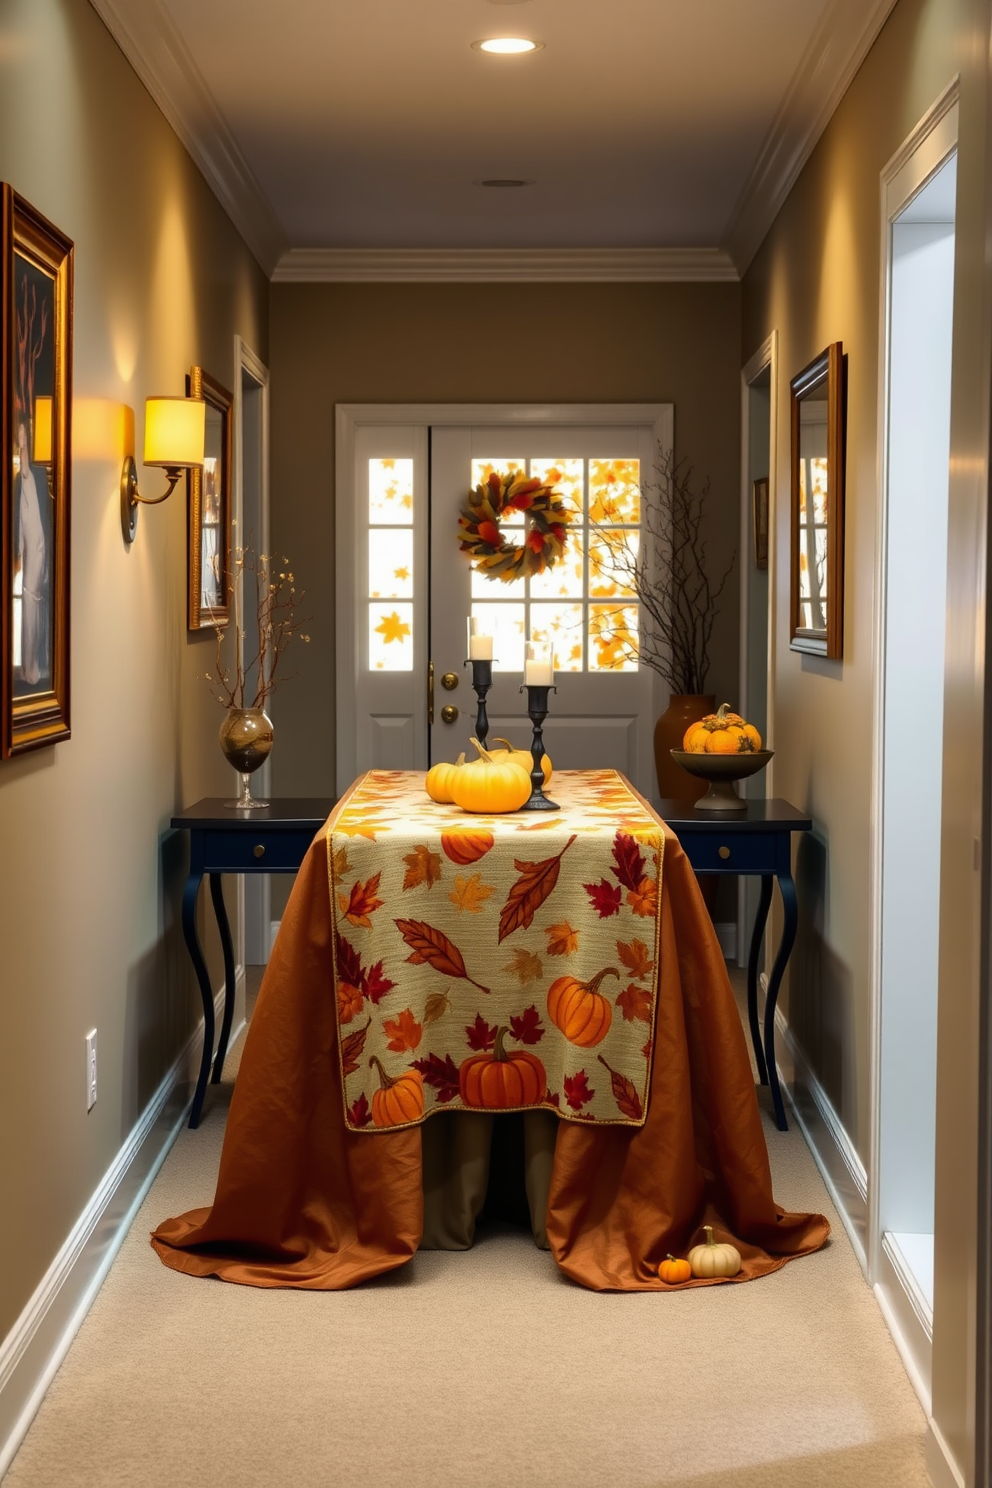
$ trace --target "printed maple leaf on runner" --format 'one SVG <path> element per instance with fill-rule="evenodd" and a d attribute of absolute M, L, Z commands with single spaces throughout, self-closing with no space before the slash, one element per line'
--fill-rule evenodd
<path fill-rule="evenodd" d="M 521 986 L 541 978 L 543 971 L 543 965 L 540 957 L 519 946 L 514 952 L 512 958 L 503 969 L 508 975 L 515 976 Z"/>
<path fill-rule="evenodd" d="M 366 1097 L 363 1092 L 359 1097 L 348 1109 L 348 1122 L 353 1127 L 361 1128 L 370 1124 L 372 1120 L 372 1114 Z"/>
<path fill-rule="evenodd" d="M 488 1052 L 494 1048 L 498 1029 L 497 1025 L 488 1025 L 478 1012 L 473 1023 L 465 1027 L 468 1047 L 475 1052 Z"/>
<path fill-rule="evenodd" d="M 593 906 L 600 918 L 606 918 L 618 913 L 621 906 L 622 893 L 621 888 L 610 885 L 604 877 L 599 884 L 583 884 L 584 888 L 589 895 Z"/>
<path fill-rule="evenodd" d="M 510 1034 L 516 1040 L 525 1045 L 535 1045 L 544 1037 L 545 1030 L 536 1006 L 532 1005 L 519 1016 L 511 1016 L 510 1023 Z"/>
<path fill-rule="evenodd" d="M 632 983 L 615 998 L 616 1005 L 620 1007 L 625 1021 L 630 1022 L 638 1019 L 647 1023 L 651 1021 L 653 1002 L 652 994 L 647 990 Z"/>
<path fill-rule="evenodd" d="M 370 915 L 385 902 L 377 897 L 381 873 L 376 873 L 363 884 L 356 881 L 351 890 L 350 896 L 342 893 L 337 896 L 341 912 L 345 919 L 357 928 L 372 929 Z"/>
<path fill-rule="evenodd" d="M 341 1044 L 342 1072 L 345 1078 L 358 1070 L 364 1049 L 368 1031 L 371 1023 L 371 1017 L 361 1029 L 357 1030 L 343 1039 Z"/>
<path fill-rule="evenodd" d="M 612 1092 L 622 1115 L 633 1120 L 640 1120 L 643 1112 L 639 1096 L 635 1087 L 631 1081 L 610 1066 L 601 1054 L 598 1059 L 610 1073 Z"/>
<path fill-rule="evenodd" d="M 546 928 L 545 933 L 548 940 L 547 953 L 552 956 L 565 956 L 574 954 L 578 950 L 579 936 L 579 931 L 572 928 L 568 921 L 564 921 Z"/>
<path fill-rule="evenodd" d="M 354 1000 L 345 989 L 358 989 L 363 997 L 376 1005 L 396 984 L 382 974 L 383 964 L 381 960 L 367 970 L 363 966 L 358 952 L 340 933 L 336 931 L 335 954 L 337 974 L 337 987 L 340 1022 L 347 1023 L 361 1008 L 353 1010 L 347 1017 L 340 1014 L 340 1009 L 352 1007 Z"/>
<path fill-rule="evenodd" d="M 514 865 L 520 877 L 511 889 L 501 913 L 498 938 L 500 942 L 519 929 L 530 927 L 537 911 L 553 891 L 558 881 L 562 856 L 577 838 L 574 832 L 559 853 L 553 857 L 536 863 L 523 860 L 514 860 Z"/>
<path fill-rule="evenodd" d="M 399 1013 L 396 1019 L 385 1019 L 382 1026 L 384 1031 L 389 1037 L 387 1048 L 394 1052 L 412 1051 L 419 1047 L 423 1033 L 423 1025 L 414 1019 L 412 1012 L 409 1008 Z"/>
<path fill-rule="evenodd" d="M 437 1055 L 432 1053 L 427 1057 L 412 1061 L 411 1067 L 420 1073 L 425 1083 L 435 1089 L 438 1103 L 446 1103 L 459 1095 L 459 1071 L 448 1054 L 443 1060 Z"/>
<path fill-rule="evenodd" d="M 335 879 L 343 880 L 352 871 L 352 866 L 348 857 L 347 847 L 341 847 L 333 854 L 333 868 Z"/>
<path fill-rule="evenodd" d="M 341 1025 L 345 1025 L 351 1022 L 362 1010 L 364 1002 L 363 994 L 360 987 L 356 987 L 346 982 L 340 981 L 337 987 L 338 1020 Z"/>
<path fill-rule="evenodd" d="M 646 918 L 654 918 L 657 907 L 657 882 L 645 876 L 641 881 L 637 888 L 629 891 L 627 897 L 628 903 L 635 915 Z"/>
<path fill-rule="evenodd" d="M 631 942 L 627 943 L 618 940 L 616 944 L 619 958 L 635 980 L 645 980 L 654 969 L 654 963 L 650 958 L 649 949 L 643 941 L 635 938 Z"/>
<path fill-rule="evenodd" d="M 404 855 L 403 860 L 407 866 L 402 887 L 404 891 L 426 884 L 428 890 L 441 879 L 441 855 L 432 851 L 424 844 L 416 846 L 411 853 Z"/>
<path fill-rule="evenodd" d="M 413 953 L 405 959 L 413 965 L 427 964 L 442 974 L 457 979 L 466 979 L 486 995 L 490 989 L 481 985 L 468 975 L 461 952 L 442 931 L 421 921 L 398 919 L 393 921 Z"/>
<path fill-rule="evenodd" d="M 566 1076 L 563 1083 L 564 1094 L 569 1107 L 577 1111 L 594 1098 L 595 1090 L 589 1086 L 584 1068 L 572 1076 Z"/>
<path fill-rule="evenodd" d="M 654 917 L 657 907 L 657 882 L 645 874 L 645 860 L 636 839 L 628 833 L 621 830 L 616 833 L 612 854 L 616 865 L 612 870 L 622 886 L 628 890 L 627 901 L 634 913 L 642 918 Z"/>
<path fill-rule="evenodd" d="M 447 896 L 459 912 L 479 913 L 483 904 L 495 891 L 494 886 L 483 884 L 480 873 L 476 873 L 467 879 L 461 874 L 456 876 L 453 889 Z"/>

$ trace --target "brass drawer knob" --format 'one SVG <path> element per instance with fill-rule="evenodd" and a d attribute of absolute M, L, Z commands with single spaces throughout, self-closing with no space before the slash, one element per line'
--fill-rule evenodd
<path fill-rule="evenodd" d="M 725 860 L 729 859 L 731 852 L 730 848 L 724 845 L 719 847 L 718 852 L 721 859 Z"/>
<path fill-rule="evenodd" d="M 253 848 L 253 853 L 256 859 L 261 859 L 265 854 L 266 850 L 264 844 L 258 844 Z"/>

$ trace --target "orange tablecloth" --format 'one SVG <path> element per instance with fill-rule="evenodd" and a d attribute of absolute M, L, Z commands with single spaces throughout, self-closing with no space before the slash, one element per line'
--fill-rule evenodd
<path fill-rule="evenodd" d="M 252 1019 L 231 1105 L 214 1204 L 160 1224 L 151 1241 L 165 1264 L 179 1271 L 253 1285 L 340 1289 L 402 1265 L 415 1253 L 423 1232 L 422 1127 L 370 1132 L 347 1130 L 341 1094 L 333 981 L 333 928 L 328 889 L 325 833 L 320 833 L 298 875 Z M 572 1279 L 594 1289 L 631 1290 L 666 1289 L 656 1270 L 667 1253 L 683 1256 L 709 1222 L 718 1240 L 731 1239 L 744 1257 L 739 1281 L 760 1276 L 823 1245 L 830 1228 L 821 1215 L 783 1213 L 773 1199 L 765 1142 L 744 1037 L 720 950 L 696 880 L 676 838 L 666 829 L 657 998 L 659 1011 L 647 1118 L 641 1127 L 559 1123 L 545 1225 L 554 1262 Z M 442 1122 L 477 1118 L 439 1115 Z"/>

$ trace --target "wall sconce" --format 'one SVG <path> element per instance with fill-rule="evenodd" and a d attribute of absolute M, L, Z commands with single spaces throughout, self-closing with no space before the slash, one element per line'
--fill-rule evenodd
<path fill-rule="evenodd" d="M 170 496 L 185 469 L 202 465 L 204 456 L 205 422 L 205 404 L 203 400 L 183 397 L 155 397 L 146 399 L 143 465 L 163 468 L 169 483 L 167 489 L 161 496 L 150 498 L 138 494 L 135 461 L 131 455 L 125 457 L 121 478 L 121 524 L 125 542 L 130 544 L 135 538 L 139 504 L 160 504 Z"/>

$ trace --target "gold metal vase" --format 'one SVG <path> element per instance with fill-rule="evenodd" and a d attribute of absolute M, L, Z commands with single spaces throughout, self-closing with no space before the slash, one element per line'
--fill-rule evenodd
<path fill-rule="evenodd" d="M 241 793 L 238 799 L 223 804 L 240 809 L 251 809 L 268 806 L 269 802 L 253 798 L 250 789 L 250 775 L 261 766 L 270 752 L 274 741 L 273 725 L 263 708 L 227 708 L 219 733 L 220 746 L 229 763 L 239 772 L 241 780 Z"/>

